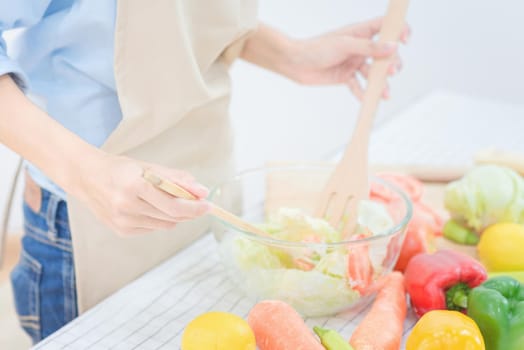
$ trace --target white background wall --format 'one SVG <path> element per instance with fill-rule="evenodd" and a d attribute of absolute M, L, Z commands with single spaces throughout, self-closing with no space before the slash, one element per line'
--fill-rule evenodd
<path fill-rule="evenodd" d="M 407 17 L 414 32 L 409 46 L 402 49 L 404 68 L 403 73 L 392 81 L 392 99 L 381 106 L 380 119 L 393 115 L 414 100 L 435 89 L 446 89 L 464 94 L 524 104 L 524 2 L 517 0 L 490 1 L 486 0 L 413 0 Z M 348 139 L 358 106 L 345 87 L 301 87 L 275 75 L 241 62 L 233 66 L 234 94 L 231 110 L 236 129 L 238 168 L 244 168 L 261 165 L 267 160 L 319 159 L 345 143 Z M 260 19 L 296 37 L 315 35 L 346 24 L 377 16 L 384 12 L 386 0 L 260 0 Z M 3 209 L 9 176 L 14 166 L 15 156 L 0 145 L 0 209 Z M 13 227 L 20 227 L 20 215 L 15 215 Z"/>

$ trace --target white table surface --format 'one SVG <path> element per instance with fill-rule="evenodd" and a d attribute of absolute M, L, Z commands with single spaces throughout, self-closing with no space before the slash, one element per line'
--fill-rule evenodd
<path fill-rule="evenodd" d="M 209 310 L 232 312 L 244 318 L 255 302 L 246 298 L 229 280 L 219 260 L 215 241 L 211 235 L 206 235 L 180 253 L 122 289 L 34 347 L 38 349 L 179 349 L 181 336 L 184 328 L 194 317 Z M 436 162 L 441 165 L 470 163 L 472 154 L 479 148 L 494 147 L 505 149 L 515 147 L 524 150 L 520 135 L 524 120 L 524 106 L 515 106 L 439 93 L 421 100 L 392 121 L 384 124 L 375 132 L 370 149 L 371 160 L 381 163 L 387 162 L 415 164 Z M 370 306 L 364 305 L 355 310 L 330 318 L 307 319 L 308 326 L 322 325 L 339 330 L 347 339 Z M 416 320 L 409 310 L 404 329 L 405 337 Z"/>
<path fill-rule="evenodd" d="M 127 286 L 37 345 L 33 349 L 147 349 L 180 349 L 181 336 L 185 326 L 194 318 L 200 314 L 210 310 L 231 312 L 245 318 L 255 302 L 246 298 L 229 280 L 219 260 L 214 238 L 210 235 L 206 235 L 180 253 Z M 321 325 L 339 330 L 347 339 L 364 316 L 370 302 L 353 311 L 329 318 L 314 318 L 306 319 L 308 326 Z M 405 322 L 405 334 L 415 322 L 414 315 L 410 312 Z"/>

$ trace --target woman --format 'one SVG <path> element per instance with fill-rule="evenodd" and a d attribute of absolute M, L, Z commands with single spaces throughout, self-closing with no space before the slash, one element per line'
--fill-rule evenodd
<path fill-rule="evenodd" d="M 156 189 L 142 179 L 143 168 L 150 168 L 183 186 L 202 200 L 209 192 L 195 178 L 211 186 L 232 174 L 232 140 L 227 112 L 229 93 L 228 65 L 238 57 L 283 75 L 301 84 L 346 84 L 357 97 L 363 96 L 356 74 L 366 77 L 369 57 L 395 57 L 390 74 L 401 68 L 396 54 L 397 43 L 378 44 L 371 39 L 380 29 L 380 18 L 307 40 L 292 39 L 256 21 L 256 3 L 252 0 L 158 0 L 148 3 L 138 0 L 0 0 L 0 31 L 20 27 L 26 28 L 13 48 L 14 54 L 7 56 L 5 42 L 0 41 L 0 141 L 28 160 L 24 198 L 25 230 L 21 260 L 11 275 L 20 322 L 35 342 L 44 338 L 88 308 L 188 244 L 206 230 L 206 221 L 196 219 L 210 210 L 206 202 L 177 199 Z"/>

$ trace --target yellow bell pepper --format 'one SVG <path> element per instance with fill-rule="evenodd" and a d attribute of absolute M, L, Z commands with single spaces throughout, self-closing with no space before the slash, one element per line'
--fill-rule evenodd
<path fill-rule="evenodd" d="M 407 340 L 406 346 L 406 350 L 440 350 L 444 349 L 451 350 L 485 350 L 485 345 L 484 340 L 478 327 L 472 319 L 462 313 L 457 311 L 441 310 L 434 310 L 427 313 L 417 322 Z"/>

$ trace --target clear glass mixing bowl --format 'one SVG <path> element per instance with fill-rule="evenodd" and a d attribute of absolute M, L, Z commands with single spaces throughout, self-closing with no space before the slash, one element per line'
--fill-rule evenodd
<path fill-rule="evenodd" d="M 379 232 L 366 231 L 367 235 L 354 235 L 345 240 L 335 242 L 293 241 L 261 236 L 243 231 L 218 219 L 213 220 L 212 230 L 217 241 L 221 259 L 229 276 L 239 288 L 254 301 L 266 299 L 278 299 L 288 303 L 305 317 L 332 315 L 356 307 L 369 300 L 374 294 L 384 277 L 391 272 L 398 258 L 407 226 L 412 214 L 412 206 L 408 197 L 397 187 L 377 177 L 370 177 L 370 187 L 381 195 L 371 197 L 371 201 L 381 204 L 388 203 L 383 207 L 392 219 L 391 224 Z M 333 168 L 329 166 L 294 165 L 290 166 L 270 166 L 243 172 L 212 190 L 210 200 L 253 224 L 263 223 L 280 207 L 300 208 L 306 213 L 312 213 L 316 200 Z"/>

